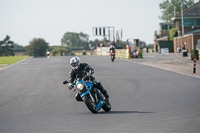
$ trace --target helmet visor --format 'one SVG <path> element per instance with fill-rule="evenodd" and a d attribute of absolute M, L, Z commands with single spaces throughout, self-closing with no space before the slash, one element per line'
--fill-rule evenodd
<path fill-rule="evenodd" d="M 74 63 L 71 64 L 72 67 L 76 67 L 78 64 L 78 62 Z"/>

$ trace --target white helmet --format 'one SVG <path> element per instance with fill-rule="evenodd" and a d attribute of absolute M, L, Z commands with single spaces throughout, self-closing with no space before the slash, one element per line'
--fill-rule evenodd
<path fill-rule="evenodd" d="M 74 70 L 79 68 L 80 62 L 80 58 L 75 56 L 76 57 L 72 57 L 70 60 L 70 63 L 73 70 L 74 68 Z"/>

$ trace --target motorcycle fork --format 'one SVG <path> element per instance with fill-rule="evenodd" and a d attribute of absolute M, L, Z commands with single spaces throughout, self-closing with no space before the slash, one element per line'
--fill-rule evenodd
<path fill-rule="evenodd" d="M 95 88 L 93 88 L 91 92 L 91 96 L 92 95 L 94 99 L 96 104 L 99 102 L 97 89 Z"/>
<path fill-rule="evenodd" d="M 89 95 L 93 103 L 95 103 L 95 102 L 94 98 L 90 92 L 89 91 Z"/>

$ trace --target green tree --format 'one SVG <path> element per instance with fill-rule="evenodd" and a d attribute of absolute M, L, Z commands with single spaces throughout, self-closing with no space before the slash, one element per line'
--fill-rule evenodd
<path fill-rule="evenodd" d="M 193 4 L 194 4 L 194 1 L 192 0 L 164 0 L 163 2 L 159 4 L 160 9 L 162 10 L 161 13 L 162 11 L 162 16 L 160 18 L 165 21 L 169 21 L 167 22 L 171 21 L 171 19 L 174 15 L 174 7 L 176 11 L 176 14 L 181 12 L 181 4 L 183 4 L 183 9 L 187 8 Z"/>
<path fill-rule="evenodd" d="M 13 43 L 14 48 L 13 49 L 14 52 L 25 52 L 26 51 L 25 47 L 24 47 L 20 45 L 15 43 L 14 45 Z"/>
<path fill-rule="evenodd" d="M 63 54 L 64 52 L 66 56 L 67 55 L 71 54 L 71 49 L 69 47 L 63 46 L 54 46 L 53 45 L 52 50 L 51 52 L 53 56 L 59 56 Z"/>
<path fill-rule="evenodd" d="M 8 35 L 5 37 L 6 38 L 1 41 L 0 42 L 0 56 L 10 56 L 10 55 L 14 56 L 13 48 L 14 46 L 13 47 L 14 42 L 10 40 L 10 36 Z"/>
<path fill-rule="evenodd" d="M 89 44 L 90 49 L 94 49 L 99 45 L 101 41 L 97 39 L 93 40 L 95 41 L 91 41 L 90 39 Z"/>
<path fill-rule="evenodd" d="M 47 42 L 43 39 L 39 38 L 34 38 L 27 47 L 27 51 L 29 55 L 37 57 L 38 56 L 46 56 L 46 52 L 49 47 Z"/>
<path fill-rule="evenodd" d="M 79 33 L 71 32 L 67 32 L 67 34 L 66 32 L 61 40 L 61 44 L 63 45 L 67 45 L 66 46 L 72 49 L 83 49 L 81 50 L 85 49 L 85 50 L 89 49 L 89 41 L 88 43 L 89 39 L 89 35 L 85 34 L 81 32 Z"/>
<path fill-rule="evenodd" d="M 173 42 L 175 35 L 176 37 L 178 33 L 178 29 L 176 28 L 172 28 L 170 31 L 170 40 L 172 40 Z"/>

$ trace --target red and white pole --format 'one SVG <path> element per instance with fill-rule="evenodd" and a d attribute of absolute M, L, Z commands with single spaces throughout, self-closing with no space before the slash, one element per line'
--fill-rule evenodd
<path fill-rule="evenodd" d="M 196 58 L 198 57 L 194 56 L 194 64 L 193 73 L 196 73 Z"/>

